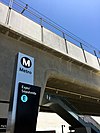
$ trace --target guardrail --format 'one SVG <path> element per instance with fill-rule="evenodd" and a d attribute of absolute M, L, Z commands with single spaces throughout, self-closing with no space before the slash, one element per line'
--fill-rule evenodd
<path fill-rule="evenodd" d="M 100 51 L 96 48 L 91 45 L 78 37 L 61 26 L 57 24 L 56 23 L 34 9 L 27 4 L 20 0 L 0 0 L 3 3 L 8 6 L 9 6 L 10 11 L 12 9 L 20 13 L 21 14 L 22 14 L 33 21 L 37 23 L 41 26 L 41 28 L 45 27 L 46 28 L 58 35 L 66 40 L 71 42 L 75 45 L 76 45 L 82 49 L 85 60 L 87 63 L 87 61 L 84 50 L 85 50 L 92 54 L 96 56 L 100 67 L 99 57 L 100 59 Z M 8 20 L 9 22 L 9 17 Z M 67 51 L 68 53 L 68 50 Z"/>

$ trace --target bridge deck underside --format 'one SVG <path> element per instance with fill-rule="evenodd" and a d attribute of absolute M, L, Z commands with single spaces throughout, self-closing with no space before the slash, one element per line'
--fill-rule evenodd
<path fill-rule="evenodd" d="M 46 90 L 45 91 L 50 93 L 53 94 L 65 97 L 68 102 L 69 100 L 69 104 L 70 102 L 73 107 L 74 107 L 82 114 L 100 115 L 100 102 L 98 102 L 99 97 L 100 97 L 99 93 L 93 91 L 92 93 L 91 91 L 91 96 L 89 95 L 91 90 L 89 88 L 85 88 L 81 86 L 77 85 L 74 83 L 64 81 L 60 81 L 62 80 L 51 78 L 53 79 L 49 79 L 46 86 Z"/>

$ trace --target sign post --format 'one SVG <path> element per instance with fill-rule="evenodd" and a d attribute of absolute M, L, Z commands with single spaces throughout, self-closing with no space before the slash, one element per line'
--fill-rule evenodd
<path fill-rule="evenodd" d="M 40 87 L 36 86 L 34 86 L 34 58 L 31 57 L 21 53 L 18 53 L 17 66 L 16 70 L 15 83 L 13 87 L 14 88 L 12 92 L 11 99 L 10 110 L 9 108 L 10 116 L 8 122 L 8 128 L 9 126 L 9 121 L 10 123 L 10 132 L 13 133 L 34 133 L 36 129 L 36 125 L 38 110 L 39 103 L 40 91 Z"/>

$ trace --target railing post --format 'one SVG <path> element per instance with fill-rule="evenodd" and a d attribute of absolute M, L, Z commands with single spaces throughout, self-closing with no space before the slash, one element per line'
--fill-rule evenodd
<path fill-rule="evenodd" d="M 68 55 L 68 50 L 67 41 L 65 35 L 65 34 L 66 33 L 62 32 L 64 40 L 65 40 L 66 51 Z"/>
<path fill-rule="evenodd" d="M 23 13 L 27 8 L 28 10 L 28 4 L 26 4 L 26 5 L 22 11 L 21 12 L 22 15 Z"/>
<path fill-rule="evenodd" d="M 40 24 L 42 28 L 43 26 L 43 18 L 40 18 Z"/>
<path fill-rule="evenodd" d="M 94 49 L 94 54 L 96 57 L 99 65 L 100 67 L 100 62 L 96 52 Z"/>
<path fill-rule="evenodd" d="M 82 43 L 80 43 L 81 49 L 82 49 L 85 61 L 87 64 L 87 60 L 86 56 Z"/>
<path fill-rule="evenodd" d="M 10 0 L 9 5 L 9 7 L 7 15 L 5 24 L 7 24 L 8 26 L 9 23 L 11 10 L 13 5 L 13 1 L 15 0 Z"/>
<path fill-rule="evenodd" d="M 66 39 L 65 36 L 64 32 L 62 32 L 63 34 L 63 38 Z"/>
<path fill-rule="evenodd" d="M 9 8 L 12 9 L 13 3 L 14 0 L 10 0 L 9 4 Z"/>
<path fill-rule="evenodd" d="M 41 41 L 43 42 L 44 41 L 43 32 L 43 18 L 40 18 L 41 31 Z"/>

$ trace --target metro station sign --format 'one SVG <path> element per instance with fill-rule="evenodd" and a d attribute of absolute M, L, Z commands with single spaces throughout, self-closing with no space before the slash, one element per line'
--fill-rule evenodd
<path fill-rule="evenodd" d="M 35 86 L 28 84 L 23 83 L 19 83 L 18 90 L 18 95 L 17 106 L 16 115 L 15 126 L 14 133 L 34 133 L 36 129 L 37 116 L 38 112 L 39 101 L 40 93 L 40 87 Z"/>
<path fill-rule="evenodd" d="M 20 53 L 18 53 L 16 65 L 15 74 L 15 79 L 12 80 L 15 82 L 13 88 L 12 86 L 11 102 L 9 110 L 9 114 L 11 114 L 9 118 L 9 121 L 11 121 L 10 126 L 11 127 L 10 130 L 11 133 L 34 133 L 35 131 L 37 118 L 38 110 L 39 103 L 40 91 L 41 88 L 37 86 L 34 86 L 34 58 L 24 54 Z"/>

